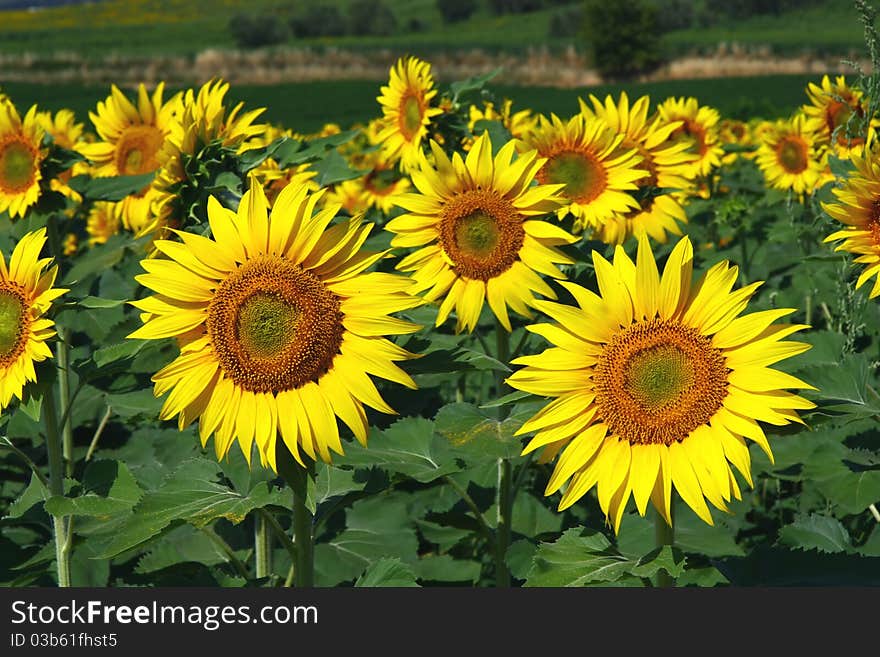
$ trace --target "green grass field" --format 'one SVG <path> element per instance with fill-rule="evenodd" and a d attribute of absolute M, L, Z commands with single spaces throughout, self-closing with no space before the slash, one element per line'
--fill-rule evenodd
<path fill-rule="evenodd" d="M 189 0 L 107 0 L 89 4 L 65 6 L 38 11 L 0 11 L 0 52 L 73 52 L 90 57 L 101 57 L 111 53 L 135 55 L 194 53 L 210 47 L 228 48 L 236 46 L 227 26 L 235 14 L 275 14 L 281 22 L 302 11 L 303 3 L 279 4 L 278 0 Z M 491 15 L 484 1 L 469 20 L 451 25 L 444 24 L 433 0 L 384 0 L 397 20 L 397 30 L 389 36 L 352 36 L 297 39 L 291 37 L 285 46 L 364 48 L 389 48 L 427 55 L 441 49 L 479 48 L 491 50 L 520 51 L 539 46 L 558 48 L 572 45 L 584 47 L 577 38 L 551 39 L 548 29 L 553 15 L 568 8 L 564 5 L 520 15 Z M 672 53 L 714 48 L 721 42 L 770 46 L 776 53 L 795 54 L 806 51 L 844 55 L 863 46 L 863 35 L 851 0 L 827 0 L 818 6 L 739 21 L 728 21 L 706 28 L 678 30 L 663 37 Z M 323 4 L 335 4 L 345 16 L 350 0 L 323 0 Z M 421 26 L 416 32 L 412 27 L 415 22 Z"/>
<path fill-rule="evenodd" d="M 656 102 L 670 96 L 695 96 L 702 102 L 715 106 L 724 116 L 745 119 L 757 116 L 768 118 L 787 115 L 806 100 L 804 89 L 808 81 L 818 81 L 820 76 L 797 75 L 660 82 L 565 89 L 542 87 L 524 87 L 489 84 L 489 89 L 499 97 L 512 98 L 515 108 L 529 108 L 542 113 L 555 112 L 561 116 L 571 115 L 578 110 L 577 98 L 592 93 L 601 97 L 624 90 L 632 97 L 647 94 Z M 303 132 L 317 130 L 328 121 L 345 126 L 364 121 L 379 114 L 379 106 L 376 100 L 382 81 L 330 81 L 266 86 L 233 85 L 230 92 L 230 99 L 245 101 L 247 107 L 267 107 L 266 119 Z M 26 108 L 34 103 L 53 112 L 66 107 L 72 109 L 81 120 L 87 121 L 89 111 L 109 93 L 109 87 L 95 86 L 11 83 L 2 85 L 3 90 L 12 97 L 17 106 Z"/>

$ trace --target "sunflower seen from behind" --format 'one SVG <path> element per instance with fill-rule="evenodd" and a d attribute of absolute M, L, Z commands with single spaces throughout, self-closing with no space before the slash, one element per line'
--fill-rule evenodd
<path fill-rule="evenodd" d="M 380 88 L 381 95 L 377 97 L 383 111 L 382 128 L 376 136 L 376 142 L 382 144 L 385 159 L 390 162 L 399 164 L 402 170 L 409 171 L 418 165 L 418 156 L 422 151 L 423 142 L 427 136 L 432 117 L 442 113 L 442 109 L 431 106 L 431 101 L 438 93 L 435 87 L 430 64 L 415 57 L 409 56 L 398 60 L 390 70 L 388 84 Z"/>
<path fill-rule="evenodd" d="M 420 167 L 410 175 L 418 193 L 398 194 L 394 203 L 408 211 L 386 223 L 386 229 L 394 234 L 391 246 L 417 249 L 400 260 L 397 269 L 410 273 L 415 283 L 412 293 L 423 293 L 427 301 L 440 301 L 436 324 L 440 327 L 454 309 L 456 316 L 456 332 L 474 330 L 486 302 L 499 322 L 510 332 L 508 306 L 521 315 L 530 317 L 536 294 L 556 299 L 555 291 L 541 277 L 565 278 L 556 265 L 571 264 L 573 260 L 557 248 L 577 240 L 561 228 L 539 218 L 558 209 L 563 200 L 558 193 L 562 185 L 532 185 L 536 175 L 545 162 L 533 150 L 514 159 L 515 141 L 506 143 L 493 158 L 491 138 L 485 133 L 476 139 L 465 160 L 455 152 L 450 160 L 436 142 L 431 142 L 435 165 L 420 155 Z"/>
<path fill-rule="evenodd" d="M 639 203 L 632 193 L 638 189 L 637 181 L 648 176 L 649 172 L 640 166 L 642 158 L 634 147 L 621 146 L 624 135 L 611 129 L 603 119 L 586 117 L 578 113 L 565 123 L 552 113 L 549 120 L 541 114 L 538 119 L 538 125 L 523 137 L 521 150 L 536 150 L 546 161 L 537 174 L 537 179 L 544 184 L 564 184 L 562 194 L 567 201 L 557 212 L 560 218 L 571 212 L 574 218 L 574 231 L 590 233 L 601 228 L 603 224 L 638 207 Z"/>
<path fill-rule="evenodd" d="M 54 322 L 45 316 L 54 300 L 68 290 L 53 287 L 57 273 L 57 266 L 49 266 L 52 258 L 40 258 L 40 254 L 47 240 L 46 229 L 42 228 L 23 236 L 14 248 L 7 265 L 5 256 L 0 253 L 0 413 L 10 404 L 13 397 L 21 399 L 25 385 L 37 379 L 34 364 L 53 356 L 46 342 L 55 335 Z"/>
<path fill-rule="evenodd" d="M 383 399 L 370 376 L 380 377 L 414 389 L 413 380 L 394 363 L 413 356 L 384 336 L 416 332 L 420 326 L 388 315 L 418 306 L 422 301 L 406 292 L 412 282 L 400 275 L 366 271 L 388 254 L 360 250 L 373 225 L 349 217 L 332 224 L 339 206 L 315 210 L 324 191 L 309 193 L 305 180 L 294 181 L 281 192 L 270 211 L 264 192 L 252 176 L 252 188 L 243 196 L 237 213 L 222 207 L 213 196 L 207 204 L 212 239 L 177 230 L 180 241 L 157 240 L 155 245 L 162 258 L 147 258 L 141 263 L 146 272 L 136 279 L 156 294 L 131 303 L 142 311 L 143 326 L 128 337 L 146 339 L 177 338 L 181 355 L 153 376 L 156 397 L 167 394 L 160 418 L 177 418 L 181 429 L 198 419 L 203 446 L 213 434 L 215 453 L 220 460 L 236 441 L 248 460 L 255 443 L 262 463 L 276 470 L 275 451 L 278 437 L 301 465 L 307 459 L 330 462 L 332 453 L 344 453 L 336 418 L 341 420 L 361 443 L 366 444 L 368 428 L 365 405 L 387 414 L 395 412 Z"/>
<path fill-rule="evenodd" d="M 554 399 L 523 425 L 518 434 L 536 432 L 523 453 L 542 449 L 545 461 L 559 456 L 545 493 L 551 495 L 563 489 L 559 510 L 566 509 L 596 486 L 599 505 L 617 532 L 630 495 L 643 516 L 649 500 L 671 526 L 672 487 L 703 521 L 713 524 L 707 501 L 725 511 L 730 500 L 742 496 L 731 465 L 752 485 L 748 439 L 755 442 L 774 460 L 762 423 L 780 426 L 801 421 L 796 411 L 813 407 L 812 403 L 786 390 L 812 386 L 770 366 L 807 350 L 810 345 L 784 339 L 806 326 L 776 323 L 794 309 L 775 309 L 743 314 L 760 281 L 733 291 L 739 268 L 724 261 L 712 266 L 700 280 L 692 284 L 693 250 L 687 236 L 677 243 L 660 274 L 646 237 L 641 238 L 635 264 L 618 245 L 612 263 L 593 252 L 599 294 L 572 283 L 562 283 L 577 303 L 577 307 L 542 300 L 535 305 L 555 322 L 527 327 L 554 345 L 538 355 L 523 356 L 512 362 L 524 366 L 506 380 L 513 388 Z"/>
<path fill-rule="evenodd" d="M 0 213 L 7 212 L 13 219 L 24 216 L 28 209 L 34 205 L 40 197 L 41 165 L 47 154 L 43 146 L 45 131 L 37 119 L 37 106 L 33 105 L 22 119 L 11 100 L 0 101 Z"/>

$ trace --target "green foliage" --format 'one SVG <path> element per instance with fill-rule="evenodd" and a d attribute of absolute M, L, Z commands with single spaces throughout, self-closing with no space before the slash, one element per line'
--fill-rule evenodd
<path fill-rule="evenodd" d="M 229 30 L 237 45 L 242 48 L 257 48 L 282 43 L 287 40 L 288 34 L 285 23 L 276 16 L 269 14 L 260 14 L 240 13 L 232 16 L 228 23 Z"/>
<path fill-rule="evenodd" d="M 435 0 L 435 4 L 445 23 L 455 23 L 466 20 L 474 13 L 477 8 L 477 4 L 476 0 Z"/>
<path fill-rule="evenodd" d="M 352 0 L 348 9 L 349 27 L 352 34 L 359 35 L 384 36 L 392 34 L 397 29 L 397 20 L 392 10 L 381 0 Z"/>

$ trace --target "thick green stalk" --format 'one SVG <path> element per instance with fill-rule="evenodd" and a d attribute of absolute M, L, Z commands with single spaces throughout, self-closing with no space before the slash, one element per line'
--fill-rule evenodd
<path fill-rule="evenodd" d="M 56 356 L 58 363 L 58 382 L 60 410 L 63 421 L 62 432 L 63 454 L 65 465 L 65 472 L 67 477 L 74 477 L 73 435 L 70 404 L 69 367 L 69 346 L 67 342 L 67 332 L 63 327 L 57 326 Z"/>
<path fill-rule="evenodd" d="M 268 577 L 271 572 L 271 543 L 269 529 L 264 516 L 259 513 L 255 515 L 254 532 L 255 568 L 255 574 L 258 579 Z"/>
<path fill-rule="evenodd" d="M 508 459 L 500 458 L 498 462 L 497 513 L 495 549 L 496 581 L 496 587 L 510 587 L 510 574 L 506 561 L 506 554 L 510 543 L 511 533 L 511 521 L 513 501 L 512 482 L 512 466 Z M 509 334 L 504 326 L 496 319 L 495 331 L 496 335 L 496 359 L 506 366 L 510 355 Z M 495 389 L 496 399 L 502 397 L 508 388 L 504 382 L 505 372 L 500 370 L 496 370 L 496 384 Z M 503 405 L 499 410 L 499 421 L 504 420 L 505 411 Z"/>
<path fill-rule="evenodd" d="M 670 509 L 671 520 L 673 520 L 673 526 L 668 525 L 662 514 L 655 510 L 655 541 L 658 548 L 669 545 L 670 547 L 674 545 L 674 518 Z M 666 570 L 661 569 L 657 572 L 656 579 L 656 586 L 664 588 L 675 587 L 675 581 L 672 577 Z"/>
<path fill-rule="evenodd" d="M 42 408 L 46 431 L 46 443 L 49 467 L 49 487 L 51 496 L 64 496 L 64 474 L 63 451 L 61 438 L 58 428 L 58 416 L 53 391 L 50 387 L 44 392 Z M 66 525 L 66 518 L 61 516 L 53 516 L 53 528 L 55 543 L 58 587 L 70 587 L 69 548 L 69 537 Z"/>
<path fill-rule="evenodd" d="M 293 517 L 294 535 L 297 555 L 294 577 L 294 586 L 302 588 L 309 588 L 314 586 L 314 538 L 313 515 L 307 506 L 307 479 L 314 476 L 314 464 L 310 463 L 308 470 L 299 467 L 302 479 L 301 484 L 293 488 Z"/>

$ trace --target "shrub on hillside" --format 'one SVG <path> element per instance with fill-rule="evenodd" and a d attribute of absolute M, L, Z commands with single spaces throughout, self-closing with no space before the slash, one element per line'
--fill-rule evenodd
<path fill-rule="evenodd" d="M 623 3 L 610 3 L 603 0 L 586 0 L 584 7 L 585 34 L 593 64 L 605 80 L 625 80 L 657 69 L 664 61 L 661 44 L 657 7 L 646 0 L 633 0 Z"/>
<path fill-rule="evenodd" d="M 489 8 L 495 15 L 524 13 L 538 10 L 544 7 L 544 0 L 489 0 Z"/>
<path fill-rule="evenodd" d="M 309 6 L 303 13 L 290 19 L 290 26 L 295 36 L 300 38 L 334 36 L 346 35 L 347 27 L 345 19 L 338 7 L 331 5 L 322 5 L 318 4 Z"/>
<path fill-rule="evenodd" d="M 476 0 L 436 0 L 435 4 L 445 23 L 454 23 L 466 20 L 471 17 L 477 7 Z"/>
<path fill-rule="evenodd" d="M 228 28 L 239 48 L 255 48 L 277 44 L 286 41 L 289 35 L 286 25 L 275 16 L 267 14 L 253 15 L 241 13 L 232 16 L 229 22 Z"/>
<path fill-rule="evenodd" d="M 393 33 L 397 27 L 397 21 L 392 11 L 380 0 L 354 0 L 349 7 L 349 17 L 350 33 L 357 35 L 368 35 L 385 36 Z"/>
<path fill-rule="evenodd" d="M 579 5 L 567 7 L 556 12 L 551 18 L 548 30 L 549 36 L 553 38 L 571 38 L 576 37 L 580 34 L 584 20 L 584 11 L 583 7 Z"/>

